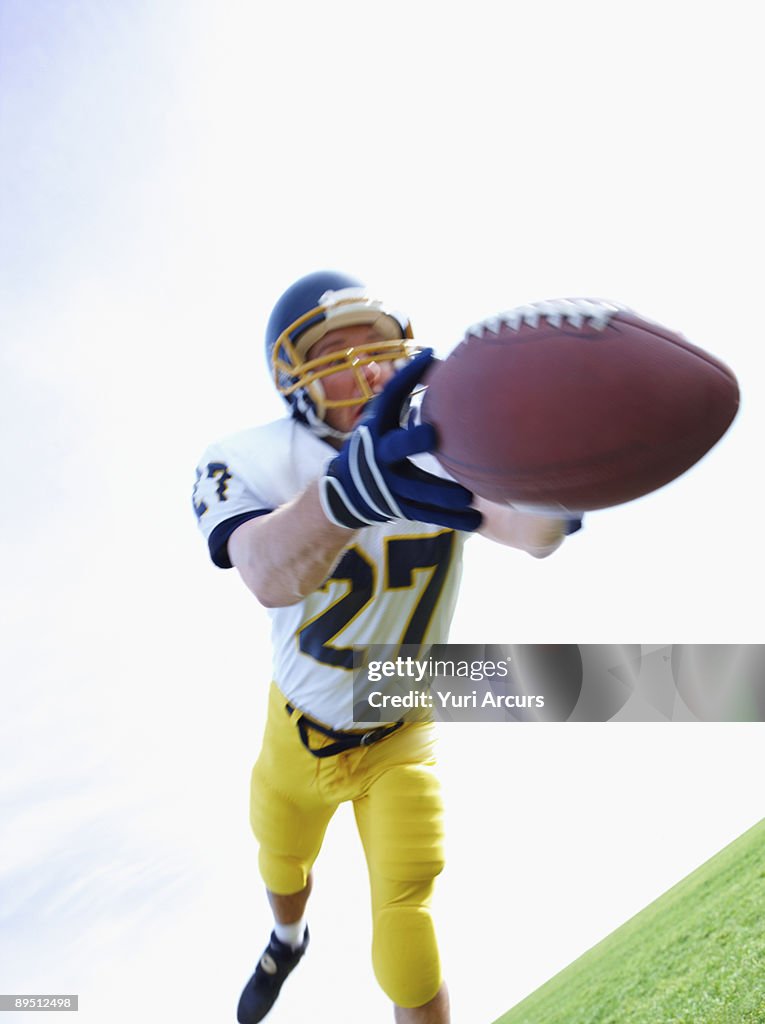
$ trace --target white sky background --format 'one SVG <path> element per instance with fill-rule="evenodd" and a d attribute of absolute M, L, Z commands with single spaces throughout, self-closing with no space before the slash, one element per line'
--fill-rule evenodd
<path fill-rule="evenodd" d="M 227 1021 L 270 928 L 247 821 L 248 774 L 259 743 L 269 669 L 267 618 L 236 578 L 209 564 L 188 503 L 194 463 L 208 441 L 282 412 L 264 373 L 262 330 L 274 299 L 295 277 L 324 265 L 360 275 L 413 319 L 418 337 L 445 355 L 474 320 L 522 302 L 560 295 L 602 295 L 629 304 L 725 359 L 742 381 L 742 412 L 720 445 L 683 479 L 636 503 L 588 516 L 585 530 L 544 563 L 476 539 L 468 548 L 464 588 L 451 639 L 463 642 L 753 642 L 762 641 L 761 448 L 765 430 L 763 370 L 760 57 L 750 4 L 643 3 L 631 13 L 611 3 L 325 4 L 186 3 L 0 0 L 0 182 L 3 528 L 0 906 L 0 992 L 80 992 L 83 1021 L 143 1020 Z M 436 902 L 456 1022 L 486 1024 L 761 817 L 761 725 L 467 726 L 442 727 L 442 757 L 450 826 L 450 859 Z M 311 915 L 315 943 L 272 1020 L 325 1022 L 391 1019 L 371 974 L 365 878 L 349 815 L 340 814 L 320 858 Z"/>

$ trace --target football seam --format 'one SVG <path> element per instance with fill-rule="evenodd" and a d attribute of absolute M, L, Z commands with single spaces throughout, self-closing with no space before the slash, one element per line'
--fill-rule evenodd
<path fill-rule="evenodd" d="M 610 315 L 601 328 L 593 321 L 577 324 L 565 317 L 561 323 L 556 323 L 548 316 L 541 315 L 538 323 L 532 324 L 524 319 L 517 327 L 502 318 L 503 313 L 471 326 L 466 332 L 461 344 L 467 344 L 469 337 L 490 344 L 505 344 L 498 331 L 488 325 L 493 322 L 506 327 L 519 337 L 511 340 L 522 340 L 521 333 L 524 327 L 535 332 L 547 326 L 562 334 L 585 332 L 591 338 L 593 330 L 599 334 L 610 326 L 618 331 L 619 327 L 637 328 L 664 342 L 668 342 L 688 355 L 698 358 L 738 388 L 738 381 L 733 371 L 710 353 L 705 352 L 688 339 L 673 332 L 663 333 L 662 325 L 645 319 L 638 314 L 622 307 Z M 625 312 L 632 315 L 635 319 L 626 319 Z M 491 333 L 495 338 L 486 337 Z M 659 329 L 652 329 L 652 325 Z"/>
<path fill-rule="evenodd" d="M 633 328 L 637 326 L 646 333 L 663 341 L 668 342 L 690 356 L 694 356 L 716 371 L 726 379 L 738 387 L 737 378 L 731 369 L 723 365 L 712 355 L 698 348 L 693 342 L 681 336 L 675 336 L 651 329 L 647 322 L 639 318 L 639 325 L 627 320 L 615 316 L 614 320 Z M 686 345 L 691 347 L 686 349 Z"/>

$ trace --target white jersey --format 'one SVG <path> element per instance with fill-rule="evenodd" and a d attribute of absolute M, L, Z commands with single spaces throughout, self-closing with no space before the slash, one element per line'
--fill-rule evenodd
<path fill-rule="evenodd" d="M 359 728 L 353 717 L 353 646 L 446 643 L 462 569 L 462 548 L 467 534 L 426 524 L 401 520 L 363 529 L 352 538 L 326 582 L 302 601 L 291 606 L 268 609 L 272 621 L 273 679 L 291 703 L 305 713 L 337 730 Z M 267 514 L 294 498 L 316 479 L 336 450 L 294 419 L 286 418 L 241 432 L 209 447 L 200 461 L 194 495 L 195 510 L 214 563 L 223 568 L 230 568 L 227 540 L 237 526 L 255 516 Z"/>

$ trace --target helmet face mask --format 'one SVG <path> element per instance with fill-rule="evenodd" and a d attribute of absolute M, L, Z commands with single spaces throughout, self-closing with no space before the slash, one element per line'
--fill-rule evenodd
<path fill-rule="evenodd" d="M 300 279 L 288 289 L 274 307 L 267 329 L 266 345 L 271 374 L 277 389 L 291 406 L 293 415 L 321 436 L 345 437 L 326 422 L 326 413 L 331 409 L 362 405 L 374 396 L 364 368 L 373 363 L 408 361 L 416 351 L 408 318 L 385 308 L 381 302 L 370 297 L 361 283 L 352 278 L 333 272 L 319 272 Z M 360 325 L 370 325 L 369 341 L 344 348 L 341 344 L 310 359 L 310 351 L 324 336 L 341 328 Z M 356 394 L 345 398 L 328 398 L 322 382 L 329 376 L 341 372 L 351 372 L 355 378 Z"/>
<path fill-rule="evenodd" d="M 300 389 L 305 389 L 315 404 L 317 414 L 323 419 L 327 410 L 364 404 L 374 396 L 363 368 L 373 363 L 408 361 L 414 349 L 407 338 L 382 341 L 373 340 L 366 343 L 337 349 L 307 360 L 301 360 L 294 352 L 293 347 L 286 338 L 283 343 L 284 357 L 280 357 L 278 347 L 274 354 L 274 381 L 279 393 L 288 398 Z M 359 395 L 341 399 L 328 398 L 321 383 L 324 378 L 337 373 L 349 371 L 353 373 Z M 285 386 L 280 383 L 286 376 L 292 382 Z"/>

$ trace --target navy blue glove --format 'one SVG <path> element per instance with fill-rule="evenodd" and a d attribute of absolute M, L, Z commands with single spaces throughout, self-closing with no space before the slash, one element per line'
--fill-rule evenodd
<path fill-rule="evenodd" d="M 379 396 L 370 402 L 369 410 L 327 468 L 319 483 L 323 510 L 329 519 L 338 525 L 353 529 L 403 519 L 433 524 L 457 530 L 474 531 L 481 525 L 481 513 L 471 507 L 473 494 L 461 485 L 425 472 L 407 460 L 409 456 L 434 451 L 437 445 L 435 428 L 425 423 L 400 427 L 402 409 L 414 387 L 424 375 L 434 359 L 431 349 L 422 352 L 391 379 Z"/>

